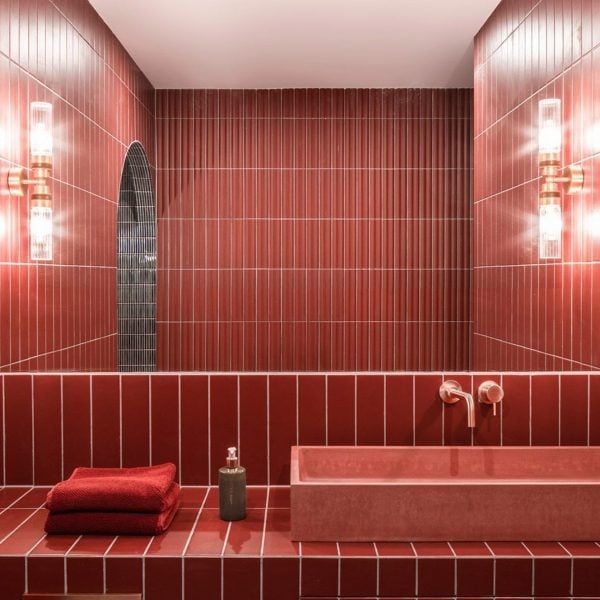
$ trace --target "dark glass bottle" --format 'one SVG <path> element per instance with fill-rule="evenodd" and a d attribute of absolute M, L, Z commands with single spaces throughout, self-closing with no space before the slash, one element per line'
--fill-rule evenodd
<path fill-rule="evenodd" d="M 220 468 L 218 477 L 220 518 L 226 521 L 236 521 L 246 518 L 246 469 L 240 466 L 235 446 L 228 448 L 227 462 L 227 466 Z"/>

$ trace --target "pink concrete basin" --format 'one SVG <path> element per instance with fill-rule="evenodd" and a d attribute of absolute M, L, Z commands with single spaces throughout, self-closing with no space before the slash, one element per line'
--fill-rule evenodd
<path fill-rule="evenodd" d="M 600 540 L 600 448 L 565 447 L 314 447 L 292 447 L 291 462 L 291 539 L 298 541 L 505 541 Z"/>

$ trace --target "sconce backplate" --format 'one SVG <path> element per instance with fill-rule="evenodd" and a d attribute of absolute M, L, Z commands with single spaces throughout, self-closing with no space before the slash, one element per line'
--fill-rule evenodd
<path fill-rule="evenodd" d="M 25 170 L 20 167 L 13 167 L 8 170 L 7 184 L 9 192 L 11 196 L 24 196 L 26 189 L 26 177 Z"/>
<path fill-rule="evenodd" d="M 571 165 L 565 168 L 565 175 L 568 180 L 567 185 L 566 194 L 571 195 L 576 194 L 581 192 L 583 188 L 584 182 L 584 175 L 583 168 L 579 165 Z"/>

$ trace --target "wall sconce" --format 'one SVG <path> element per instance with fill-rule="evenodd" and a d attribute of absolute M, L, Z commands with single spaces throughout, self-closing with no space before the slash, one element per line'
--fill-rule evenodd
<path fill-rule="evenodd" d="M 33 102 L 30 106 L 29 123 L 30 123 L 29 138 L 30 164 L 31 178 L 23 168 L 10 168 L 8 175 L 8 188 L 11 195 L 16 196 L 24 196 L 31 187 L 29 218 L 30 248 L 30 260 L 35 261 L 52 261 L 52 236 L 53 230 L 51 194 L 49 181 L 52 168 L 53 141 L 52 134 L 52 105 L 44 102 Z"/>
<path fill-rule="evenodd" d="M 539 163 L 542 179 L 542 183 L 539 198 L 539 259 L 560 259 L 562 252 L 562 217 L 560 185 L 566 185 L 566 194 L 573 194 L 580 193 L 583 187 L 584 176 L 581 165 L 571 165 L 563 169 L 564 175 L 559 175 L 561 168 L 562 130 L 561 99 L 547 99 L 539 101 L 539 124 L 538 141 Z"/>

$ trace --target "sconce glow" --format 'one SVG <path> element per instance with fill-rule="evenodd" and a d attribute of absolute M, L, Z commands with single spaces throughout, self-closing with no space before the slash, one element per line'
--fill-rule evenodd
<path fill-rule="evenodd" d="M 53 230 L 52 217 L 52 209 L 50 205 L 32 204 L 30 211 L 30 221 L 29 225 L 30 233 L 30 257 L 32 261 L 51 261 L 53 248 L 52 239 Z"/>
<path fill-rule="evenodd" d="M 30 153 L 32 157 L 32 167 L 36 167 L 39 163 L 41 158 L 45 166 L 52 155 L 53 149 L 52 122 L 52 104 L 44 102 L 32 102 L 30 106 Z"/>
<path fill-rule="evenodd" d="M 539 120 L 538 143 L 538 150 L 540 154 L 560 154 L 562 145 L 562 130 L 561 103 L 561 99 L 547 99 L 539 101 Z"/>
<path fill-rule="evenodd" d="M 542 259 L 560 259 L 562 248 L 562 213 L 560 204 L 544 204 L 539 207 L 539 257 Z"/>
<path fill-rule="evenodd" d="M 596 238 L 600 238 L 600 211 L 597 210 L 591 214 L 587 222 L 587 229 L 590 234 L 591 235 Z"/>

